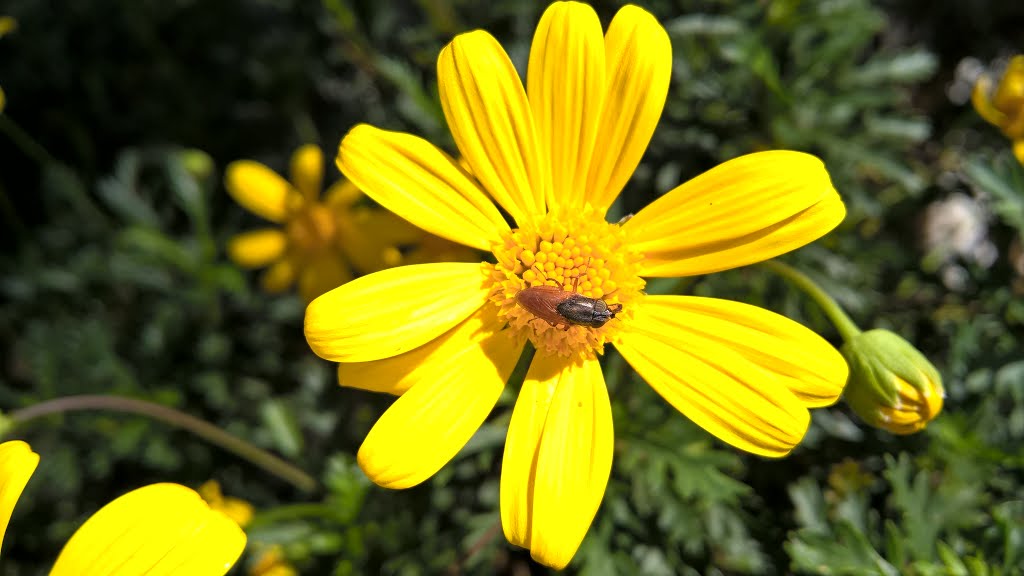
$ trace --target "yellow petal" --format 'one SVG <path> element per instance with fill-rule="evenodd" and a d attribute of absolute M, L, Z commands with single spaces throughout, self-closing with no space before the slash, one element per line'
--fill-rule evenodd
<path fill-rule="evenodd" d="M 33 452 L 28 444 L 22 441 L 14 440 L 0 444 L 0 545 L 2 545 L 3 539 L 13 511 L 23 491 L 39 462 L 39 455 Z"/>
<path fill-rule="evenodd" d="M 1011 59 L 1005 70 L 993 97 L 993 105 L 997 108 L 1004 111 L 1019 111 L 1024 105 L 1024 56 L 1018 55 Z"/>
<path fill-rule="evenodd" d="M 1012 149 L 1015 156 L 1020 163 L 1024 165 L 1024 139 L 1014 141 Z"/>
<path fill-rule="evenodd" d="M 503 458 L 500 497 L 502 522 L 506 536 L 513 544 L 529 548 L 534 560 L 558 570 L 567 565 L 583 540 L 601 502 L 610 472 L 613 449 L 613 434 L 611 408 L 599 362 L 595 359 L 570 364 L 566 359 L 538 352 L 531 365 L 513 413 Z"/>
<path fill-rule="evenodd" d="M 337 209 L 344 209 L 350 207 L 362 198 L 363 194 L 353 183 L 346 179 L 341 179 L 330 186 L 324 195 L 323 203 L 329 207 Z"/>
<path fill-rule="evenodd" d="M 627 5 L 616 14 L 606 34 L 606 74 L 608 85 L 600 122 L 600 129 L 594 155 L 590 162 L 587 188 L 588 200 L 597 208 L 604 211 L 612 203 L 630 178 L 640 161 L 655 130 L 666 100 L 672 67 L 672 49 L 668 35 L 653 16 L 637 6 Z"/>
<path fill-rule="evenodd" d="M 304 328 L 307 341 L 315 353 L 328 360 L 340 362 L 361 362 L 392 357 L 418 347 L 439 336 L 466 318 L 486 302 L 490 286 L 485 284 L 479 263 L 438 263 L 406 266 L 386 270 L 356 279 L 317 298 L 307 307 Z"/>
<path fill-rule="evenodd" d="M 1002 126 L 1007 120 L 1006 115 L 995 107 L 992 101 L 991 96 L 993 90 L 992 79 L 986 75 L 982 75 L 977 80 L 972 91 L 971 100 L 975 109 L 981 117 L 991 124 L 998 126 Z"/>
<path fill-rule="evenodd" d="M 302 198 L 287 181 L 264 165 L 250 160 L 240 160 L 228 165 L 225 175 L 225 185 L 227 190 L 237 203 L 251 212 L 270 221 L 280 223 L 286 220 L 291 213 L 301 204 Z"/>
<path fill-rule="evenodd" d="M 549 182 L 546 159 L 542 157 L 528 101 L 521 82 L 513 65 L 497 41 L 485 31 L 478 30 L 459 35 L 441 51 L 438 62 L 439 89 L 442 106 L 453 137 L 461 153 L 485 189 L 521 225 L 545 213 L 545 195 Z"/>
<path fill-rule="evenodd" d="M 346 257 L 357 271 L 364 273 L 372 273 L 402 263 L 400 248 L 412 246 L 428 234 L 390 211 L 360 206 L 352 208 L 341 220 L 338 233 L 340 246 Z"/>
<path fill-rule="evenodd" d="M 416 485 L 429 478 L 456 455 L 481 425 L 496 403 L 523 347 L 508 331 L 502 331 L 494 313 L 489 314 L 490 326 L 481 326 L 482 315 L 478 313 L 444 336 L 402 356 L 405 361 L 424 348 L 430 348 L 432 353 L 416 360 L 422 364 L 405 364 L 409 374 L 397 377 L 412 385 L 384 414 L 373 427 L 358 451 L 358 462 L 369 478 L 383 487 L 401 489 Z M 393 358 L 369 363 L 374 364 L 392 362 Z"/>
<path fill-rule="evenodd" d="M 298 576 L 298 572 L 293 566 L 289 564 L 280 545 L 275 544 L 268 547 L 258 548 L 253 552 L 249 552 L 256 558 L 252 563 L 247 573 L 248 576 Z"/>
<path fill-rule="evenodd" d="M 497 345 L 501 334 L 511 334 L 507 331 L 500 332 L 502 327 L 496 316 L 496 308 L 485 305 L 462 322 L 442 335 L 419 347 L 399 355 L 379 360 L 339 364 L 337 370 L 339 385 L 395 395 L 401 395 L 418 383 L 442 379 L 446 371 L 457 368 L 460 359 L 466 356 L 466 362 L 485 362 L 488 355 L 479 356 Z M 523 347 L 523 341 L 514 342 L 514 355 L 517 359 Z"/>
<path fill-rule="evenodd" d="M 296 150 L 291 157 L 290 168 L 291 180 L 294 185 L 308 201 L 314 201 L 318 199 L 323 183 L 323 153 L 317 145 L 307 144 Z"/>
<path fill-rule="evenodd" d="M 8 16 L 0 16 L 0 38 L 18 30 L 18 22 L 15 18 Z"/>
<path fill-rule="evenodd" d="M 329 249 L 315 258 L 304 267 L 299 275 L 298 289 L 300 295 L 306 303 L 311 302 L 316 298 L 325 293 L 346 283 L 352 279 L 352 274 L 339 253 Z"/>
<path fill-rule="evenodd" d="M 348 178 L 384 207 L 423 229 L 442 237 L 483 250 L 488 250 L 509 228 L 498 210 L 487 196 L 453 159 L 427 141 L 411 135 L 381 130 L 365 124 L 354 127 L 341 142 L 337 160 L 338 167 Z"/>
<path fill-rule="evenodd" d="M 572 210 L 582 208 L 591 156 L 594 148 L 605 91 L 605 43 L 599 18 L 590 6 L 575 2 L 555 2 L 547 9 L 536 29 L 530 54 L 527 81 L 528 94 L 543 156 L 549 158 L 552 180 L 547 199 L 548 205 Z"/>
<path fill-rule="evenodd" d="M 834 404 L 841 395 L 848 376 L 848 367 L 840 352 L 813 331 L 788 318 L 757 306 L 722 299 L 685 296 L 646 296 L 637 307 L 632 329 L 652 335 L 664 334 L 664 339 L 678 342 L 686 351 L 698 356 L 714 357 L 723 347 L 740 355 L 744 364 L 752 364 L 767 371 L 787 388 L 807 407 L 819 407 Z"/>
<path fill-rule="evenodd" d="M 713 435 L 738 448 L 763 456 L 778 457 L 786 455 L 802 438 L 809 424 L 809 413 L 803 402 L 771 372 L 727 346 L 710 340 L 691 341 L 689 333 L 669 328 L 649 316 L 642 305 L 636 308 L 634 320 L 624 330 L 615 346 L 637 372 L 664 398 L 678 410 Z"/>
<path fill-rule="evenodd" d="M 245 548 L 246 536 L 238 526 L 220 512 L 212 510 L 194 490 L 175 484 L 153 484 L 128 493 L 112 501 L 87 520 L 64 546 L 50 576 L 171 575 L 219 576 L 227 573 Z"/>
<path fill-rule="evenodd" d="M 276 262 L 261 275 L 261 285 L 264 291 L 271 293 L 280 293 L 286 291 L 293 285 L 298 272 L 294 259 L 287 257 Z"/>
<path fill-rule="evenodd" d="M 644 253 L 639 273 L 644 276 L 678 276 L 704 274 L 766 260 L 800 247 L 817 239 L 835 227 L 845 215 L 845 208 L 833 187 L 821 161 L 811 155 L 788 151 L 771 151 L 751 154 L 731 160 L 679 186 L 643 209 L 624 225 L 633 247 Z"/>
<path fill-rule="evenodd" d="M 263 267 L 280 258 L 284 253 L 287 243 L 287 239 L 284 233 L 277 229 L 262 229 L 238 234 L 230 240 L 227 247 L 228 256 L 238 265 L 247 268 L 256 268 Z"/>

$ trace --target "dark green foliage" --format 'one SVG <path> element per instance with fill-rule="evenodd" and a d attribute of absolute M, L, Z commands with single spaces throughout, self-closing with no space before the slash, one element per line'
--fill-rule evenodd
<path fill-rule="evenodd" d="M 295 296 L 267 297 L 223 255 L 227 238 L 256 224 L 227 198 L 219 179 L 225 163 L 254 157 L 283 172 L 296 144 L 318 141 L 330 157 L 347 129 L 360 121 L 415 133 L 452 149 L 436 94 L 435 59 L 452 35 L 475 27 L 491 30 L 524 72 L 534 26 L 546 2 L 288 0 L 15 2 L 0 9 L 19 20 L 19 31 L 0 39 L 0 82 L 8 101 L 0 120 L 0 352 L 0 409 L 5 415 L 50 398 L 82 393 L 115 394 L 152 400 L 194 414 L 287 458 L 319 479 L 323 489 L 308 495 L 185 432 L 133 415 L 87 412 L 37 420 L 8 434 L 28 440 L 43 459 L 6 532 L 0 574 L 42 573 L 81 520 L 111 498 L 147 482 L 220 480 L 226 494 L 250 499 L 260 511 L 250 530 L 251 541 L 281 544 L 303 574 L 545 573 L 524 552 L 506 545 L 498 520 L 498 483 L 504 436 L 518 388 L 509 385 L 493 415 L 465 449 L 432 480 L 410 491 L 388 491 L 370 484 L 354 460 L 359 443 L 391 399 L 337 387 L 332 366 L 312 356 L 301 334 L 302 305 Z M 1014 575 L 1024 568 L 1024 261 L 1024 174 L 1001 135 L 945 92 L 962 57 L 988 60 L 1022 47 L 1007 33 L 1024 25 L 979 17 L 977 3 L 871 3 L 866 0 L 654 1 L 641 3 L 662 21 L 673 40 L 674 75 L 663 119 L 641 167 L 609 217 L 618 219 L 720 161 L 759 149 L 790 148 L 820 155 L 847 205 L 848 218 L 835 233 L 785 259 L 808 273 L 843 304 L 862 328 L 889 328 L 915 344 L 941 371 L 947 393 L 944 413 L 920 436 L 896 437 L 861 426 L 843 405 L 817 411 L 804 444 L 787 459 L 772 461 L 744 455 L 713 439 L 661 400 L 614 351 L 604 358 L 616 425 L 615 463 L 602 508 L 569 571 L 587 574 L 685 574 Z M 647 291 L 720 296 L 758 304 L 797 319 L 839 344 L 835 330 L 807 300 L 762 268 L 752 267 L 701 278 L 653 281 Z M 923 245 L 927 207 L 958 193 L 977 198 L 996 257 L 989 262 Z M 594 5 L 607 25 L 618 5 L 599 1 Z M 952 34 L 968 11 L 975 35 Z"/>

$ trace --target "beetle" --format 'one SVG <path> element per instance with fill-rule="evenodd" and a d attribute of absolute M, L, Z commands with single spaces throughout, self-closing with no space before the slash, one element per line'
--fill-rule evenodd
<path fill-rule="evenodd" d="M 544 284 L 525 288 L 516 294 L 516 302 L 539 319 L 546 321 L 552 326 L 564 325 L 564 330 L 568 330 L 570 325 L 575 325 L 600 328 L 622 310 L 622 305 L 617 303 L 609 306 L 604 300 L 590 298 L 576 292 L 579 281 L 579 274 L 573 280 L 572 289 Z"/>

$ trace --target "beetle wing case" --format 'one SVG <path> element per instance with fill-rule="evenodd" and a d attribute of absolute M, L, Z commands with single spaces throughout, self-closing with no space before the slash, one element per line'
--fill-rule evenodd
<path fill-rule="evenodd" d="M 566 320 L 558 311 L 558 305 L 575 294 L 555 286 L 542 285 L 523 289 L 516 296 L 517 302 L 528 311 L 538 317 L 552 324 L 567 324 Z"/>

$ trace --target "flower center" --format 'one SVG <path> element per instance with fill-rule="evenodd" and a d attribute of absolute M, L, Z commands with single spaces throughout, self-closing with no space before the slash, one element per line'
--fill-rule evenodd
<path fill-rule="evenodd" d="M 645 282 L 636 274 L 636 264 L 642 256 L 627 245 L 624 233 L 619 225 L 609 223 L 588 206 L 581 214 L 563 215 L 548 214 L 535 225 L 512 230 L 492 250 L 498 262 L 494 264 L 483 264 L 494 285 L 489 300 L 499 307 L 499 316 L 506 321 L 509 329 L 521 331 L 538 349 L 563 356 L 584 358 L 603 353 L 604 343 L 616 341 L 623 319 L 632 316 L 632 305 L 642 292 Z"/>
<path fill-rule="evenodd" d="M 301 253 L 308 254 L 314 254 L 329 246 L 334 240 L 336 233 L 336 223 L 334 213 L 324 205 L 316 202 L 311 202 L 292 217 L 287 224 L 287 236 L 292 247 Z"/>

